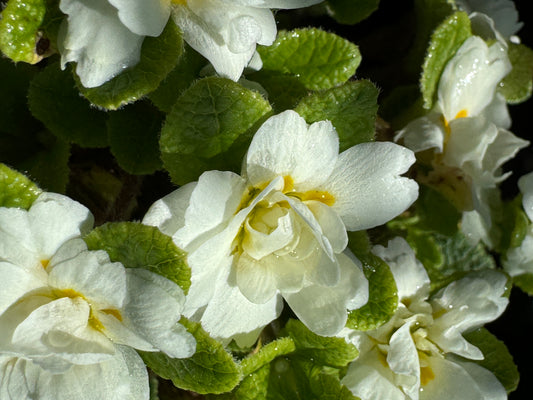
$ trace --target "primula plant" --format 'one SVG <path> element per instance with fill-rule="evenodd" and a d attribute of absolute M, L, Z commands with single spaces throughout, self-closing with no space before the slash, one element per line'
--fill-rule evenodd
<path fill-rule="evenodd" d="M 522 34 L 527 27 L 511 0 L 414 0 L 405 2 L 362 0 L 2 0 L 0 6 L 0 400 L 172 400 L 176 399 L 241 400 L 337 399 L 348 400 L 506 400 L 528 393 L 528 364 L 513 361 L 532 357 L 526 340 L 515 347 L 499 339 L 498 319 L 508 317 L 516 298 L 531 300 L 533 285 L 533 165 L 523 162 L 530 145 L 528 131 L 513 123 L 514 108 L 528 107 L 533 88 L 533 53 Z M 522 326 L 533 327 L 532 310 L 520 314 Z"/>

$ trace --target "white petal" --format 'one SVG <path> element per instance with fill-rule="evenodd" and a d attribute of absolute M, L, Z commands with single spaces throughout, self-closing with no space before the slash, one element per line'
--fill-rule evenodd
<path fill-rule="evenodd" d="M 258 260 L 250 257 L 244 253 L 238 257 L 237 261 L 233 268 L 235 275 L 235 282 L 243 295 L 252 303 L 263 304 L 272 299 L 277 293 L 276 284 L 276 280 L 270 269 L 269 258 L 265 258 Z"/>
<path fill-rule="evenodd" d="M 497 175 L 497 170 L 507 161 L 513 158 L 519 150 L 529 145 L 529 142 L 516 136 L 512 132 L 502 129 L 498 129 L 498 134 L 492 143 L 488 147 L 483 162 L 483 170 Z"/>
<path fill-rule="evenodd" d="M 338 154 L 338 137 L 330 121 L 322 121 L 315 123 L 308 127 L 304 119 L 295 112 L 289 110 L 270 118 L 259 128 L 254 137 L 247 153 L 245 172 L 248 179 L 253 185 L 258 185 L 268 182 L 277 176 L 291 177 L 294 182 L 294 190 L 301 191 L 315 189 L 326 181 L 333 170 Z"/>
<path fill-rule="evenodd" d="M 485 400 L 507 400 L 507 395 L 506 390 L 493 373 L 477 364 L 469 362 L 464 362 L 454 358 L 449 358 L 463 368 L 475 382 L 475 383 Z"/>
<path fill-rule="evenodd" d="M 108 308 L 121 309 L 126 293 L 126 286 L 125 269 L 122 264 L 110 262 L 106 251 L 85 251 L 80 253 L 76 256 L 56 264 L 50 264 L 49 283 L 51 287 L 62 290 L 72 290 L 82 295 L 90 301 L 92 305 L 98 309 L 104 309 Z M 69 242 L 64 246 L 69 246 Z"/>
<path fill-rule="evenodd" d="M 406 400 L 405 394 L 395 385 L 393 376 L 391 370 L 380 361 L 381 356 L 376 349 L 364 356 L 360 357 L 350 364 L 347 374 L 342 380 L 342 384 L 346 386 L 353 394 L 362 400 Z"/>
<path fill-rule="evenodd" d="M 291 308 L 303 323 L 313 332 L 325 336 L 334 336 L 346 325 L 348 308 L 358 308 L 368 301 L 368 283 L 356 261 L 341 252 L 338 256 L 341 273 L 338 285 L 331 287 L 316 285 L 312 284 L 303 288 L 298 292 L 292 293 L 281 293 Z"/>
<path fill-rule="evenodd" d="M 145 36 L 159 36 L 162 32 L 170 16 L 170 7 L 167 1 L 161 0 L 108 0 L 112 5 L 118 9 L 118 15 L 121 21 L 129 30 L 138 35 Z"/>
<path fill-rule="evenodd" d="M 416 258 L 414 252 L 406 241 L 402 237 L 397 237 L 389 241 L 387 248 L 379 245 L 373 247 L 372 252 L 384 260 L 389 266 L 394 277 L 398 292 L 398 296 L 400 300 L 414 297 L 426 300 L 428 298 L 430 286 L 430 281 L 426 271 L 423 266 Z"/>
<path fill-rule="evenodd" d="M 503 261 L 503 265 L 506 272 L 513 277 L 527 273 L 533 273 L 533 226 L 530 225 L 528 232 L 519 247 L 509 249 Z"/>
<path fill-rule="evenodd" d="M 231 172 L 209 171 L 201 175 L 196 186 L 192 192 L 185 214 L 185 224 L 179 231 L 174 234 L 173 238 L 178 245 L 189 251 L 193 248 L 196 247 L 194 243 L 200 243 L 209 237 L 225 228 L 228 222 L 235 214 L 244 196 L 246 187 L 245 182 L 241 177 Z"/>
<path fill-rule="evenodd" d="M 143 218 L 142 223 L 146 225 L 158 227 L 161 231 L 169 236 L 172 236 L 185 225 L 185 214 L 186 210 L 189 205 L 191 195 L 196 186 L 196 182 L 191 182 L 172 192 L 154 203 Z"/>
<path fill-rule="evenodd" d="M 62 26 L 58 40 L 58 45 L 61 55 L 61 62 L 63 66 L 67 63 L 72 61 L 77 63 L 76 72 L 84 86 L 88 88 L 99 86 L 116 76 L 125 69 L 138 63 L 142 44 L 144 37 L 131 32 L 119 19 L 117 9 L 110 5 L 107 0 L 61 0 L 59 9 L 68 15 L 68 27 Z"/>
<path fill-rule="evenodd" d="M 486 107 L 481 115 L 493 123 L 499 128 L 508 129 L 511 127 L 511 120 L 506 101 L 503 95 L 497 92 L 494 97 L 492 102 Z"/>
<path fill-rule="evenodd" d="M 218 32 L 214 31 L 208 24 L 195 14 L 186 6 L 179 6 L 174 8 L 172 15 L 173 20 L 182 30 L 184 39 L 190 46 L 209 60 L 217 72 L 220 75 L 236 81 L 240 78 L 245 67 L 252 57 L 255 52 L 255 45 L 246 52 L 239 53 L 235 53 L 230 50 Z"/>
<path fill-rule="evenodd" d="M 201 322 L 204 329 L 213 337 L 222 339 L 228 342 L 232 337 L 255 331 L 265 326 L 278 317 L 282 310 L 283 304 L 280 296 L 275 296 L 269 301 L 263 304 L 256 304 L 247 300 L 237 287 L 232 287 L 225 283 L 221 283 L 217 287 L 213 296 L 201 318 Z"/>
<path fill-rule="evenodd" d="M 529 173 L 521 177 L 518 181 L 518 185 L 523 196 L 522 203 L 523 207 L 529 218 L 529 219 L 533 221 L 533 173 Z"/>
<path fill-rule="evenodd" d="M 8 208 L 0 207 L 0 260 L 14 264 L 29 270 L 33 269 L 37 270 L 42 267 L 40 263 L 41 259 L 47 259 L 50 255 L 46 254 L 42 254 L 38 244 L 34 239 L 32 230 L 28 218 L 28 214 L 25 210 L 14 208 Z"/>
<path fill-rule="evenodd" d="M 420 400 L 447 400 L 455 398 L 457 399 L 480 400 L 505 400 L 507 396 L 501 396 L 501 386 L 495 393 L 487 393 L 483 390 L 487 388 L 486 383 L 482 380 L 479 386 L 476 379 L 478 375 L 471 376 L 469 372 L 461 364 L 439 357 L 429 357 L 429 366 L 435 377 L 422 387 Z M 496 388 L 495 384 L 492 388 Z"/>
<path fill-rule="evenodd" d="M 331 245 L 332 248 L 335 253 L 340 253 L 345 249 L 348 243 L 348 236 L 343 221 L 333 209 L 320 201 L 306 201 L 305 203 L 315 217 L 321 228 L 323 233 L 326 237 Z"/>
<path fill-rule="evenodd" d="M 406 323 L 394 332 L 389 341 L 389 351 L 387 357 L 387 362 L 392 371 L 397 375 L 395 382 L 407 393 L 410 398 L 416 398 L 420 388 L 420 364 L 417 349 L 411 335 L 411 323 Z"/>
<path fill-rule="evenodd" d="M 27 293 L 47 286 L 47 277 L 44 268 L 40 271 L 37 268 L 36 271 L 26 269 L 13 264 L 0 261 L 0 275 L 2 278 L 0 282 L 0 316 L 8 308 Z"/>
<path fill-rule="evenodd" d="M 518 14 L 514 2 L 511 0 L 494 0 L 490 1 L 482 0 L 462 0 L 457 1 L 459 6 L 469 12 L 477 11 L 488 15 L 495 22 L 497 29 L 506 37 L 508 37 L 519 31 L 523 24 L 518 22 Z"/>
<path fill-rule="evenodd" d="M 301 8 L 310 6 L 318 3 L 323 0 L 232 0 L 231 3 L 233 3 L 255 7 L 267 8 L 286 9 Z M 227 3 L 231 1 L 223 0 Z"/>
<path fill-rule="evenodd" d="M 479 327 L 501 315 L 508 303 L 508 298 L 502 297 L 508 280 L 505 275 L 499 272 L 491 270 L 486 270 L 478 273 L 473 273 L 457 281 L 453 282 L 438 292 L 431 300 L 434 312 L 438 314 L 433 324 L 427 331 L 432 341 L 445 351 L 454 353 L 470 359 L 483 359 L 483 355 L 479 349 L 468 342 L 461 336 L 463 332 Z"/>
<path fill-rule="evenodd" d="M 441 119 L 441 114 L 437 112 L 431 112 L 425 116 L 416 119 L 412 121 L 401 130 L 397 134 L 394 138 L 395 142 L 402 140 L 404 145 L 415 153 L 433 148 L 439 153 L 443 151 L 445 133 L 443 123 Z"/>
<path fill-rule="evenodd" d="M 176 358 L 190 357 L 196 349 L 196 342 L 193 336 L 178 322 L 181 316 L 181 310 L 185 301 L 185 297 L 182 291 L 176 284 L 161 276 L 143 269 L 128 269 L 126 275 L 127 279 L 128 293 L 124 307 L 124 324 L 154 346 L 171 357 Z"/>
<path fill-rule="evenodd" d="M 452 59 L 447 64 L 440 79 L 438 90 L 438 102 L 447 121 L 451 122 L 464 109 L 469 117 L 476 116 L 492 102 L 495 90 L 498 84 L 511 70 L 511 65 L 507 57 L 506 49 L 497 42 L 490 47 L 479 37 L 471 36 L 463 44 Z"/>
<path fill-rule="evenodd" d="M 405 148 L 389 142 L 377 142 L 373 143 L 362 143 L 351 148 L 340 154 L 333 173 L 322 188 L 334 196 L 335 202 L 332 207 L 340 216 L 348 230 L 359 230 L 371 228 L 385 223 L 407 209 L 418 197 L 418 186 L 414 180 L 398 176 L 407 171 L 415 160 L 413 152 Z"/>

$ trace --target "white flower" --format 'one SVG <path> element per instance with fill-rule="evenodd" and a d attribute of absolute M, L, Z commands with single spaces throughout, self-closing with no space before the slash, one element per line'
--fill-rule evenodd
<path fill-rule="evenodd" d="M 84 87 L 95 87 L 101 85 L 127 68 L 138 64 L 143 39 L 147 36 L 160 36 L 171 14 L 183 33 L 186 42 L 210 61 L 218 73 L 235 81 L 239 79 L 245 66 L 249 63 L 255 52 L 256 44 L 271 45 L 276 36 L 276 24 L 270 8 L 290 8 L 305 7 L 320 2 L 321 0 L 178 0 L 60 0 L 60 8 L 68 17 L 68 24 L 63 24 L 59 39 L 59 49 L 62 56 L 62 65 L 72 61 L 77 62 L 76 71 Z"/>
<path fill-rule="evenodd" d="M 499 41 L 489 47 L 480 37 L 472 36 L 466 40 L 446 66 L 439 81 L 437 102 L 433 110 L 426 115 L 411 122 L 396 135 L 396 140 L 402 139 L 405 146 L 417 152 L 433 149 L 432 170 L 424 179 L 425 183 L 435 186 L 444 191 L 461 210 L 475 213 L 480 223 L 490 230 L 491 222 L 489 199 L 491 193 L 509 174 L 501 174 L 500 166 L 515 155 L 519 149 L 524 147 L 529 143 L 517 137 L 507 130 L 511 123 L 504 98 L 496 90 L 498 84 L 511 69 L 506 50 Z"/>
<path fill-rule="evenodd" d="M 400 237 L 389 242 L 388 249 L 377 245 L 374 252 L 389 264 L 398 288 L 399 305 L 395 314 L 389 322 L 374 331 L 358 332 L 346 329 L 340 334 L 360 348 L 360 355 L 350 366 L 342 381 L 360 400 L 438 400 L 457 399 L 480 400 L 507 400 L 506 390 L 492 373 L 476 364 L 466 360 L 480 360 L 484 357 L 479 349 L 464 339 L 462 334 L 475 329 L 498 317 L 506 307 L 508 300 L 502 297 L 507 280 L 503 274 L 492 270 L 472 274 L 450 284 L 429 299 L 429 279 L 426 272 L 407 243 Z"/>
<path fill-rule="evenodd" d="M 172 357 L 183 358 L 194 354 L 196 344 L 194 338 L 178 323 L 185 296 L 176 284 L 156 274 L 140 269 L 126 269 L 121 263 L 111 263 L 105 251 L 88 251 L 84 241 L 78 237 L 92 227 L 92 216 L 86 208 L 64 196 L 45 193 L 40 195 L 28 211 L 14 208 L 0 208 L 0 346 L 0 399 L 15 400 L 35 398 L 52 400 L 91 399 L 148 399 L 148 377 L 143 361 L 133 348 L 148 351 L 162 351 Z"/>
<path fill-rule="evenodd" d="M 288 111 L 267 120 L 253 138 L 243 168 L 243 177 L 229 172 L 210 171 L 203 174 L 197 183 L 188 184 L 155 203 L 144 218 L 144 223 L 158 227 L 189 253 L 188 261 L 192 271 L 192 283 L 187 299 L 184 314 L 198 318 L 206 330 L 218 338 L 233 338 L 250 333 L 247 339 L 253 340 L 261 328 L 277 317 L 281 310 L 282 296 L 298 316 L 312 331 L 324 335 L 333 335 L 345 325 L 348 309 L 360 308 L 367 300 L 367 282 L 361 272 L 359 261 L 344 251 L 348 242 L 346 230 L 361 230 L 383 224 L 409 207 L 418 196 L 418 185 L 412 180 L 400 177 L 414 161 L 413 152 L 392 143 L 363 143 L 338 155 L 338 135 L 328 120 L 309 125 L 296 112 Z"/>
<path fill-rule="evenodd" d="M 508 38 L 520 30 L 523 25 L 523 23 L 518 22 L 518 14 L 514 2 L 510 0 L 456 0 L 456 3 L 459 8 L 470 14 L 476 14 L 480 13 L 486 15 L 493 20 L 496 28 L 504 37 Z"/>
<path fill-rule="evenodd" d="M 528 173 L 520 178 L 518 181 L 518 185 L 522 194 L 522 205 L 530 221 L 526 235 L 521 243 L 518 247 L 510 248 L 507 252 L 503 260 L 504 269 L 513 277 L 525 274 L 533 274 L 533 224 L 530 222 L 533 221 L 533 173 Z"/>

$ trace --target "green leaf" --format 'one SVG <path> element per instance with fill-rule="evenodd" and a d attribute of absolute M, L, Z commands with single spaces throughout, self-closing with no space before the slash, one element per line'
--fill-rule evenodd
<path fill-rule="evenodd" d="M 314 93 L 302 99 L 295 110 L 309 123 L 325 120 L 330 120 L 336 129 L 340 140 L 340 150 L 343 151 L 357 144 L 374 140 L 376 115 L 378 107 L 377 102 L 378 90 L 371 82 L 364 80 L 348 82 L 343 85 L 321 92 Z"/>
<path fill-rule="evenodd" d="M 46 4 L 45 0 L 9 0 L 5 9 L 1 12 L 0 25 L 0 50 L 7 56 L 16 62 L 22 61 L 33 64 L 37 63 L 42 59 L 42 55 L 39 55 L 36 48 L 40 38 L 39 29 L 46 13 Z"/>
<path fill-rule="evenodd" d="M 456 12 L 439 25 L 432 35 L 422 68 L 422 75 L 420 80 L 421 90 L 424 101 L 424 108 L 429 109 L 433 106 L 433 104 L 441 74 L 447 63 L 455 54 L 458 49 L 467 38 L 472 35 L 471 30 L 470 21 L 467 14 L 463 12 Z"/>
<path fill-rule="evenodd" d="M 122 109 L 109 114 L 109 118 L 107 122 L 107 127 L 110 147 L 113 154 L 122 168 L 129 173 L 141 175 L 153 173 L 162 167 L 159 151 L 159 134 L 163 120 L 162 114 L 147 102 L 138 102 Z"/>
<path fill-rule="evenodd" d="M 250 355 L 241 361 L 241 366 L 243 375 L 247 375 L 259 369 L 268 364 L 278 356 L 290 354 L 296 350 L 296 346 L 294 340 L 289 337 L 283 337 L 271 342 L 264 346 L 257 352 Z"/>
<path fill-rule="evenodd" d="M 426 231 L 412 228 L 408 230 L 406 239 L 409 244 L 415 253 L 417 258 L 427 269 L 438 270 L 442 268 L 445 261 L 440 247 L 437 243 L 434 236 Z"/>
<path fill-rule="evenodd" d="M 513 285 L 517 286 L 518 287 L 523 291 L 531 296 L 533 296 L 533 275 L 532 273 L 528 273 L 513 277 Z"/>
<path fill-rule="evenodd" d="M 75 143 L 84 147 L 107 147 L 106 114 L 92 107 L 88 101 L 81 97 L 75 87 L 75 83 L 72 75 L 60 70 L 58 62 L 47 66 L 41 73 L 35 76 L 30 85 L 28 96 L 28 104 L 33 115 L 42 122 L 50 131 L 63 140 L 70 143 Z"/>
<path fill-rule="evenodd" d="M 466 339 L 481 350 L 484 356 L 484 360 L 474 362 L 490 371 L 495 375 L 505 388 L 508 394 L 517 388 L 519 380 L 519 373 L 514 361 L 505 344 L 484 328 L 481 328 L 464 335 Z"/>
<path fill-rule="evenodd" d="M 514 200 L 503 204 L 503 215 L 501 227 L 502 227 L 502 236 L 499 248 L 500 253 L 504 254 L 511 248 L 519 247 L 526 236 L 529 228 L 530 222 L 529 218 L 522 208 L 522 196 L 518 195 Z"/>
<path fill-rule="evenodd" d="M 206 160 L 227 152 L 241 140 L 250 138 L 254 127 L 263 120 L 272 111 L 269 103 L 261 97 L 259 93 L 249 90 L 230 80 L 216 77 L 209 77 L 199 81 L 182 94 L 168 115 L 165 123 L 161 132 L 160 145 L 163 163 L 176 184 L 184 184 L 200 175 L 211 163 Z M 235 158 L 235 152 L 231 150 L 231 157 Z"/>
<path fill-rule="evenodd" d="M 263 63 L 263 69 L 280 72 L 297 77 L 306 88 L 313 90 L 329 89 L 345 82 L 354 74 L 361 60 L 361 56 L 356 45 L 334 34 L 313 28 L 307 29 L 298 29 L 291 31 L 280 31 L 275 42 L 269 47 L 257 47 Z"/>
<path fill-rule="evenodd" d="M 504 78 L 500 84 L 500 91 L 504 96 L 509 104 L 517 104 L 525 101 L 530 98 L 533 91 L 533 50 L 522 44 L 508 43 L 508 55 L 513 67 L 512 71 Z"/>
<path fill-rule="evenodd" d="M 419 197 L 416 206 L 416 212 L 420 219 L 417 226 L 423 230 L 428 231 L 434 231 L 445 235 L 452 236 L 457 232 L 459 222 L 461 218 L 461 214 L 452 203 L 449 202 L 446 197 L 437 191 L 425 185 L 421 185 Z"/>
<path fill-rule="evenodd" d="M 293 340 L 297 350 L 297 354 L 301 357 L 305 357 L 312 360 L 315 364 L 336 367 L 343 367 L 355 359 L 359 353 L 354 345 L 347 343 L 343 338 L 331 337 L 323 337 L 312 332 L 301 322 L 290 318 L 285 327 L 285 331 Z"/>
<path fill-rule="evenodd" d="M 268 94 L 268 99 L 276 113 L 279 113 L 288 109 L 294 109 L 297 105 L 301 98 L 305 96 L 309 91 L 296 76 L 286 75 L 280 72 L 261 69 L 262 70 L 247 75 L 247 79 L 258 83 L 265 89 Z"/>
<path fill-rule="evenodd" d="M 113 111 L 121 106 L 135 101 L 156 89 L 162 81 L 175 66 L 183 50 L 183 40 L 177 26 L 170 20 L 160 37 L 145 37 L 142 47 L 140 63 L 125 71 L 111 80 L 98 87 L 92 88 L 86 88 L 78 81 L 78 87 L 84 96 L 91 102 L 96 105 Z"/>
<path fill-rule="evenodd" d="M 139 352 L 147 366 L 160 377 L 172 380 L 175 386 L 202 394 L 212 393 L 217 394 L 231 391 L 241 381 L 241 372 L 231 355 L 225 351 L 221 343 L 213 339 L 202 329 L 200 324 L 192 322 L 182 317 L 180 321 L 195 338 L 197 342 L 196 352 L 192 357 L 185 359 L 179 359 L 171 358 L 162 353 Z"/>
<path fill-rule="evenodd" d="M 369 283 L 369 299 L 367 304 L 360 308 L 349 312 L 348 319 L 346 326 L 353 329 L 363 331 L 372 330 L 377 328 L 389 320 L 396 310 L 398 302 L 397 287 L 393 276 L 387 264 L 381 259 L 370 252 L 370 242 L 365 246 L 361 236 L 366 237 L 365 232 L 349 232 L 350 248 L 361 262 L 363 267 L 363 271 Z"/>
<path fill-rule="evenodd" d="M 172 107 L 182 93 L 191 86 L 194 81 L 198 79 L 201 70 L 208 62 L 204 57 L 186 44 L 185 44 L 182 56 L 181 56 L 177 65 L 167 76 L 161 83 L 157 89 L 148 95 L 149 99 L 162 111 L 167 113 L 171 111 Z"/>
<path fill-rule="evenodd" d="M 107 223 L 91 231 L 84 239 L 88 246 L 89 250 L 104 250 L 108 253 L 111 260 L 121 262 L 126 268 L 143 268 L 166 277 L 177 284 L 187 293 L 190 283 L 191 272 L 186 262 L 186 254 L 176 246 L 170 237 L 160 232 L 157 228 L 133 222 L 121 222 L 117 223 Z"/>
<path fill-rule="evenodd" d="M 29 209 L 41 192 L 39 188 L 24 175 L 8 167 L 4 164 L 0 163 L 0 207 L 14 207 L 26 209 Z"/>
<path fill-rule="evenodd" d="M 336 21 L 342 24 L 355 24 L 365 19 L 378 9 L 379 4 L 379 0 L 326 0 L 326 6 L 329 13 Z"/>
<path fill-rule="evenodd" d="M 69 172 L 68 163 L 70 155 L 70 145 L 63 141 L 46 132 L 39 133 L 39 147 L 27 155 L 27 157 L 14 165 L 17 169 L 25 171 L 30 179 L 40 186 L 43 190 L 61 193 L 65 193 L 69 177 Z"/>

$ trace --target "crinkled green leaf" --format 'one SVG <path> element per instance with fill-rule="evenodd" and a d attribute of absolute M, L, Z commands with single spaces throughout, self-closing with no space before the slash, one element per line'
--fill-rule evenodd
<path fill-rule="evenodd" d="M 481 350 L 484 356 L 484 360 L 474 362 L 490 371 L 495 375 L 505 388 L 508 394 L 517 388 L 519 380 L 519 373 L 511 355 L 503 341 L 501 341 L 484 328 L 481 328 L 464 335 L 467 340 Z"/>
<path fill-rule="evenodd" d="M 33 115 L 38 119 L 53 133 L 64 141 L 77 144 L 86 147 L 103 147 L 107 146 L 106 114 L 92 107 L 88 101 L 80 96 L 75 87 L 75 83 L 71 74 L 60 70 L 58 62 L 47 66 L 41 73 L 35 76 L 30 85 L 28 96 L 28 104 Z"/>
<path fill-rule="evenodd" d="M 276 113 L 279 113 L 288 109 L 294 109 L 298 103 L 309 91 L 296 76 L 287 75 L 277 71 L 270 71 L 263 69 L 261 70 L 247 75 L 247 79 L 258 83 L 265 89 L 268 94 L 268 99 Z"/>
<path fill-rule="evenodd" d="M 56 138 L 47 132 L 41 132 L 39 135 L 39 142 L 36 148 L 29 152 L 24 159 L 14 165 L 17 169 L 25 172 L 29 178 L 37 184 L 44 190 L 60 193 L 65 193 L 69 177 L 69 170 L 68 163 L 70 155 L 70 145 L 58 138 Z"/>
<path fill-rule="evenodd" d="M 243 376 L 251 373 L 268 364 L 278 356 L 290 354 L 296 350 L 296 346 L 294 340 L 290 337 L 282 337 L 264 346 L 257 352 L 255 352 L 242 360 L 241 365 Z"/>
<path fill-rule="evenodd" d="M 22 174 L 8 167 L 4 164 L 0 163 L 0 207 L 16 207 L 18 208 L 29 209 L 41 192 L 41 191 L 35 184 Z"/>
<path fill-rule="evenodd" d="M 182 93 L 191 86 L 193 82 L 199 78 L 200 70 L 209 62 L 192 48 L 185 44 L 183 53 L 175 67 L 161 83 L 157 89 L 148 95 L 149 99 L 162 111 L 166 112 L 170 112 L 174 104 Z"/>
<path fill-rule="evenodd" d="M 259 93 L 249 90 L 238 84 L 225 78 L 211 77 L 201 80 L 185 91 L 175 104 L 168 116 L 161 132 L 160 145 L 164 166 L 169 172 L 174 182 L 178 184 L 183 184 L 200 175 L 211 163 L 207 159 L 224 154 L 234 146 L 238 146 L 240 140 L 251 137 L 251 132 L 255 125 L 263 120 L 271 111 L 270 105 Z M 235 159 L 235 152 L 231 151 L 231 157 Z M 218 160 L 214 160 L 216 165 Z"/>
<path fill-rule="evenodd" d="M 461 218 L 461 213 L 457 211 L 456 207 L 446 199 L 447 198 L 437 191 L 425 185 L 421 185 L 419 197 L 416 204 L 416 213 L 419 217 L 419 221 L 417 227 L 427 231 L 434 231 L 446 235 L 451 236 L 457 232 L 459 222 Z"/>
<path fill-rule="evenodd" d="M 509 43 L 508 54 L 510 60 L 513 68 L 511 72 L 501 81 L 499 90 L 504 96 L 508 103 L 517 104 L 525 101 L 530 98 L 533 91 L 533 50 L 522 44 Z"/>
<path fill-rule="evenodd" d="M 132 222 L 121 222 L 117 223 L 107 223 L 94 229 L 84 238 L 90 250 L 105 250 L 112 261 L 120 262 L 127 268 L 143 268 L 166 277 L 177 284 L 187 293 L 190 283 L 191 273 L 186 261 L 186 254 L 176 246 L 170 237 L 162 233 L 157 228 Z"/>
<path fill-rule="evenodd" d="M 436 246 L 435 251 L 442 253 L 442 258 L 436 263 L 427 262 L 427 258 L 419 257 L 421 246 L 413 246 L 418 259 L 424 264 L 430 278 L 432 290 L 436 290 L 461 277 L 470 272 L 486 269 L 494 269 L 496 266 L 494 259 L 485 249 L 481 243 L 474 245 L 470 244 L 465 236 L 460 231 L 452 236 L 447 236 L 435 233 L 425 232 L 421 231 L 419 235 L 433 236 L 433 240 Z"/>
<path fill-rule="evenodd" d="M 241 381 L 241 374 L 239 366 L 235 363 L 231 355 L 225 351 L 221 343 L 213 339 L 202 329 L 200 324 L 192 322 L 182 318 L 180 321 L 195 338 L 197 342 L 196 352 L 192 357 L 185 359 L 179 359 L 171 358 L 162 353 L 140 352 L 141 356 L 148 367 L 162 378 L 172 380 L 175 386 L 201 394 L 212 393 L 217 394 L 231 391 Z"/>
<path fill-rule="evenodd" d="M 91 102 L 96 105 L 107 109 L 114 110 L 125 104 L 132 103 L 156 89 L 162 81 L 176 65 L 183 49 L 183 40 L 177 26 L 170 20 L 160 37 L 145 37 L 142 47 L 140 62 L 109 81 L 98 87 L 92 88 L 85 88 L 78 80 L 78 87 L 84 96 Z"/>
<path fill-rule="evenodd" d="M 314 93 L 302 100 L 295 109 L 309 124 L 326 119 L 331 121 L 339 135 L 341 151 L 360 143 L 374 140 L 376 115 L 378 107 L 377 102 L 378 90 L 371 82 L 364 80 L 348 82 L 343 85 L 321 92 Z"/>
<path fill-rule="evenodd" d="M 530 274 L 524 274 L 517 276 L 513 277 L 513 285 L 517 286 L 518 287 L 526 293 L 527 293 L 531 296 L 533 296 L 533 273 L 528 273 Z"/>
<path fill-rule="evenodd" d="M 435 270 L 438 270 L 442 268 L 445 260 L 440 247 L 437 243 L 434 236 L 430 232 L 413 228 L 407 230 L 408 231 L 406 239 L 409 244 L 415 253 L 418 260 L 427 268 L 431 268 Z"/>
<path fill-rule="evenodd" d="M 34 64 L 40 61 L 42 57 L 37 50 L 37 45 L 40 39 L 39 28 L 44 19 L 46 11 L 46 0 L 9 0 L 5 9 L 1 11 L 0 22 L 0 50 L 7 56 L 16 62 L 21 61 Z"/>
<path fill-rule="evenodd" d="M 138 102 L 122 109 L 109 114 L 109 118 L 107 124 L 108 135 L 111 151 L 122 168 L 129 173 L 134 174 L 151 174 L 162 167 L 159 151 L 159 135 L 163 119 L 162 114 L 150 104 L 146 102 Z"/>
<path fill-rule="evenodd" d="M 499 248 L 499 252 L 503 254 L 507 252 L 508 249 L 520 246 L 528 231 L 530 223 L 529 219 L 522 207 L 522 196 L 518 196 L 512 201 L 503 204 L 503 215 L 501 227 L 502 235 Z"/>
<path fill-rule="evenodd" d="M 343 83 L 353 76 L 361 60 L 361 56 L 356 45 L 334 34 L 310 27 L 309 29 L 296 29 L 292 31 L 280 31 L 275 42 L 269 47 L 257 47 L 263 63 L 263 69 L 272 71 L 276 71 L 298 77 L 304 86 L 312 90 L 328 89 Z"/>
<path fill-rule="evenodd" d="M 218 395 L 207 395 L 208 400 L 214 399 L 221 400 L 266 400 L 268 391 L 268 381 L 270 376 L 271 366 L 270 364 L 266 364 L 254 372 L 249 374 L 245 374 L 243 379 L 235 390 L 231 392 Z"/>
<path fill-rule="evenodd" d="M 433 106 L 433 104 L 441 74 L 447 63 L 455 54 L 464 41 L 472 34 L 471 31 L 470 21 L 467 14 L 463 12 L 457 12 L 444 20 L 433 33 L 430 41 L 422 68 L 422 75 L 420 80 L 421 90 L 424 101 L 424 108 L 429 109 Z"/>
<path fill-rule="evenodd" d="M 342 24 L 355 24 L 365 19 L 378 9 L 379 4 L 379 0 L 326 0 L 326 6 L 329 13 L 336 21 Z"/>
<path fill-rule="evenodd" d="M 389 320 L 396 310 L 398 302 L 397 287 L 393 276 L 387 264 L 378 257 L 370 253 L 370 242 L 365 242 L 366 232 L 350 232 L 349 235 L 350 240 L 349 247 L 361 262 L 363 267 L 363 271 L 369 283 L 369 299 L 367 304 L 360 308 L 349 312 L 348 319 L 346 326 L 353 329 L 363 331 L 372 330 L 377 328 Z"/>
<path fill-rule="evenodd" d="M 287 322 L 285 327 L 285 331 L 293 340 L 297 350 L 297 354 L 301 357 L 303 356 L 313 360 L 313 362 L 319 365 L 335 367 L 343 367 L 355 359 L 359 354 L 355 346 L 346 342 L 343 338 L 331 337 L 324 337 L 311 332 L 302 322 L 292 319 Z"/>

